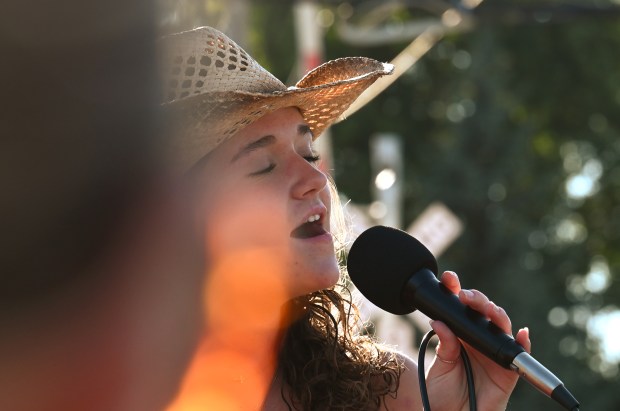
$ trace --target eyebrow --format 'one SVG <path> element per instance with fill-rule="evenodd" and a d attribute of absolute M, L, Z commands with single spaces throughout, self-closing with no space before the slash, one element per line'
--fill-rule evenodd
<path fill-rule="evenodd" d="M 242 148 L 235 155 L 231 160 L 231 164 L 238 160 L 242 157 L 258 149 L 266 147 L 275 143 L 277 139 L 272 135 L 268 135 L 260 138 L 246 145 Z"/>
<path fill-rule="evenodd" d="M 254 151 L 271 145 L 276 142 L 276 137 L 273 135 L 266 135 L 248 144 L 243 147 L 235 154 L 231 160 L 231 163 L 234 163 L 242 157 Z M 297 130 L 299 135 L 303 135 L 310 134 L 313 140 L 315 136 L 310 128 L 307 124 L 299 124 Z"/>

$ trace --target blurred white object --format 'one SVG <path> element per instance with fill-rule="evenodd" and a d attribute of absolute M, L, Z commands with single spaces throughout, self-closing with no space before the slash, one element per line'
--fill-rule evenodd
<path fill-rule="evenodd" d="M 402 146 L 400 136 L 390 133 L 379 133 L 372 137 L 370 144 L 371 163 L 373 171 L 374 179 L 372 186 L 373 196 L 375 200 L 368 210 L 372 218 L 380 224 L 397 228 L 401 228 L 402 224 L 402 204 L 403 200 L 402 191 L 403 169 Z"/>
<path fill-rule="evenodd" d="M 439 256 L 459 237 L 463 230 L 463 225 L 460 219 L 443 204 L 438 202 L 430 204 L 408 228 L 406 231 L 417 239 L 430 250 L 435 257 Z"/>

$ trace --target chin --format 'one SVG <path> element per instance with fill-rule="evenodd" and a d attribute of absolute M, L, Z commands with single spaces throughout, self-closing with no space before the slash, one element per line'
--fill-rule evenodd
<path fill-rule="evenodd" d="M 303 269 L 296 265 L 295 269 L 296 273 L 292 284 L 293 298 L 308 294 L 313 292 L 332 287 L 339 281 L 340 275 L 340 271 L 336 260 L 317 265 L 316 262 L 310 267 Z"/>

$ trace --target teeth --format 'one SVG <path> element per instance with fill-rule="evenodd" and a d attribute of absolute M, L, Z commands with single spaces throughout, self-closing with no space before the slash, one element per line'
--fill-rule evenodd
<path fill-rule="evenodd" d="M 314 222 L 319 220 L 320 219 L 320 215 L 316 214 L 311 216 L 310 216 L 307 221 L 308 222 Z"/>

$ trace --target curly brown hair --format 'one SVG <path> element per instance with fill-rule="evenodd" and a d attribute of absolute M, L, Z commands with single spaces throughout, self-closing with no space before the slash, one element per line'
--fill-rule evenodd
<path fill-rule="evenodd" d="M 342 282 L 334 288 L 318 291 L 292 302 L 295 311 L 301 311 L 300 318 L 291 325 L 285 337 L 279 358 L 279 372 L 283 381 L 282 396 L 290 410 L 335 410 L 376 411 L 384 402 L 386 395 L 396 396 L 403 365 L 395 353 L 386 349 L 365 333 L 358 312 L 345 285 Z"/>
<path fill-rule="evenodd" d="M 282 397 L 289 409 L 321 411 L 333 410 L 346 411 L 377 411 L 389 395 L 396 398 L 403 363 L 395 353 L 380 344 L 368 334 L 347 286 L 348 278 L 343 267 L 341 279 L 337 285 L 293 300 L 290 305 L 290 311 L 296 319 L 287 330 L 279 356 L 279 374 L 282 379 Z M 333 180 L 329 185 L 332 196 L 332 224 L 340 231 L 336 239 L 336 252 L 343 255 L 346 233 L 344 218 Z"/>

